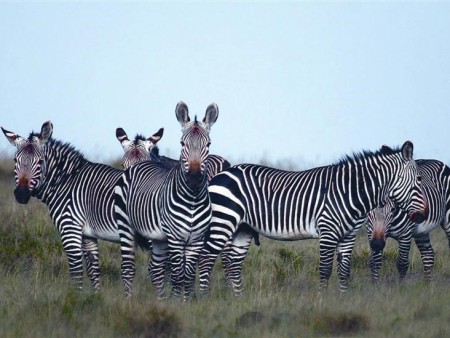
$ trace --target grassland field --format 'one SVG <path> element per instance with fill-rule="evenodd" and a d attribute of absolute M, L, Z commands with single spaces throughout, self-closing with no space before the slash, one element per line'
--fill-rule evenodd
<path fill-rule="evenodd" d="M 399 283 L 395 265 L 397 245 L 395 241 L 388 239 L 379 285 L 372 285 L 368 266 L 369 250 L 365 229 L 361 229 L 353 254 L 350 289 L 345 295 L 340 294 L 335 266 L 328 290 L 322 293 L 318 293 L 318 241 L 279 242 L 261 238 L 261 246 L 252 246 L 243 268 L 245 294 L 237 299 L 226 286 L 223 271 L 219 260 L 214 270 L 211 295 L 205 299 L 200 297 L 189 303 L 174 301 L 157 301 L 147 277 L 148 252 L 138 251 L 134 295 L 129 299 L 124 299 L 120 271 L 120 252 L 118 244 L 100 242 L 100 262 L 102 277 L 102 291 L 94 294 L 86 275 L 83 292 L 72 290 L 70 285 L 67 260 L 57 232 L 48 215 L 46 205 L 33 198 L 28 205 L 20 205 L 14 201 L 13 190 L 12 161 L 0 160 L 0 337 L 340 337 L 450 337 L 450 252 L 447 239 L 441 229 L 436 229 L 431 236 L 436 255 L 433 281 L 427 285 L 422 279 L 422 266 L 418 250 L 413 244 L 410 257 L 410 269 L 404 283 Z"/>

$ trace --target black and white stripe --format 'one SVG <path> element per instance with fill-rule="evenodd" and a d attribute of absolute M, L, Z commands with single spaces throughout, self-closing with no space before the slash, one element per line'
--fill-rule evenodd
<path fill-rule="evenodd" d="M 370 264 L 372 281 L 376 282 L 379 277 L 379 273 L 382 263 L 382 254 L 385 244 L 385 240 L 389 237 L 395 239 L 398 243 L 397 269 L 402 280 L 405 276 L 409 267 L 409 255 L 411 243 L 411 238 L 413 238 L 420 252 L 423 264 L 425 279 L 430 281 L 434 260 L 434 251 L 428 234 L 440 224 L 450 241 L 450 168 L 442 162 L 435 160 L 417 160 L 418 171 L 422 178 L 423 191 L 429 206 L 428 217 L 420 224 L 411 221 L 403 210 L 395 207 L 391 201 L 383 207 L 375 209 L 368 214 L 366 223 L 371 250 Z"/>
<path fill-rule="evenodd" d="M 421 185 L 416 164 L 412 157 L 413 147 L 412 142 L 406 142 L 399 151 L 385 147 L 376 153 L 368 152 L 346 158 L 337 164 L 299 172 L 284 171 L 257 165 L 245 164 L 232 167 L 215 176 L 210 184 L 209 189 L 212 206 L 212 220 L 199 261 L 201 292 L 208 292 L 210 285 L 210 275 L 217 256 L 222 250 L 225 244 L 233 235 L 241 222 L 246 222 L 256 231 L 267 237 L 280 240 L 295 240 L 318 238 L 320 242 L 320 286 L 325 287 L 331 274 L 334 254 L 337 250 L 339 278 L 341 291 L 346 291 L 348 284 L 351 254 L 357 232 L 363 223 L 368 211 L 386 203 L 387 198 L 391 198 L 413 218 L 419 221 L 426 213 L 426 204 L 421 191 Z M 235 284 L 240 285 L 240 274 Z"/>
<path fill-rule="evenodd" d="M 115 208 L 117 222 L 121 239 L 122 257 L 122 276 L 127 293 L 131 293 L 134 270 L 134 235 L 138 233 L 151 240 L 153 245 L 152 260 L 150 270 L 152 282 L 160 299 L 164 297 L 164 274 L 166 259 L 170 257 L 172 295 L 178 297 L 184 292 L 185 299 L 190 299 L 193 295 L 196 267 L 198 256 L 203 245 L 204 234 L 211 218 L 211 208 L 207 186 L 208 158 L 210 141 L 209 130 L 218 117 L 218 107 L 214 104 L 208 106 L 203 122 L 190 120 L 187 105 L 180 101 L 176 108 L 176 116 L 182 126 L 181 149 L 180 159 L 177 165 L 171 167 L 157 162 L 147 161 L 138 163 L 126 170 L 122 176 L 115 191 Z"/>

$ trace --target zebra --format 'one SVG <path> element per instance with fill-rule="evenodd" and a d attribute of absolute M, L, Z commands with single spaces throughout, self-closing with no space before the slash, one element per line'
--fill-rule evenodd
<path fill-rule="evenodd" d="M 163 156 L 159 156 L 158 146 L 156 145 L 163 135 L 164 128 L 160 128 L 157 132 L 147 139 L 143 135 L 137 134 L 133 140 L 130 140 L 123 128 L 118 127 L 116 130 L 116 137 L 122 146 L 124 151 L 121 163 L 123 169 L 126 169 L 139 162 L 149 160 L 153 161 L 166 162 L 170 165 L 176 165 L 177 161 L 168 158 Z"/>
<path fill-rule="evenodd" d="M 139 133 L 131 141 L 123 128 L 119 127 L 116 130 L 116 137 L 122 146 L 124 151 L 123 157 L 121 161 L 122 166 L 125 170 L 132 165 L 145 160 L 160 162 L 172 167 L 179 165 L 179 160 L 175 160 L 159 154 L 159 150 L 157 143 L 163 135 L 164 129 L 160 128 L 158 132 L 147 138 Z M 253 239 L 258 247 L 260 244 L 258 233 L 254 231 L 247 225 L 243 223 L 239 227 L 238 231 L 234 235 L 234 241 L 229 241 L 222 252 L 221 256 L 228 286 L 230 286 L 233 279 L 233 275 L 240 273 L 240 269 L 242 264 L 240 260 L 242 250 L 247 251 Z M 209 154 L 208 157 L 207 178 L 208 182 L 218 173 L 230 167 L 230 163 L 225 159 L 219 155 Z"/>
<path fill-rule="evenodd" d="M 376 152 L 366 151 L 346 157 L 336 164 L 298 172 L 285 171 L 254 164 L 243 164 L 231 167 L 215 176 L 209 186 L 212 209 L 212 218 L 199 259 L 199 281 L 201 295 L 210 291 L 210 276 L 217 256 L 242 221 L 248 223 L 254 230 L 267 237 L 279 240 L 297 240 L 318 238 L 320 259 L 319 269 L 320 281 L 319 286 L 321 290 L 327 287 L 332 270 L 334 254 L 337 250 L 338 270 L 340 289 L 344 293 L 348 288 L 351 254 L 357 232 L 363 224 L 366 214 L 372 209 L 386 203 L 387 198 L 394 200 L 401 208 L 406 210 L 410 218 L 418 222 L 422 221 L 427 215 L 427 205 L 421 190 L 421 181 L 413 155 L 413 144 L 407 140 L 400 149 L 393 150 L 385 146 Z M 236 274 L 233 284 L 241 285 L 241 274 Z"/>
<path fill-rule="evenodd" d="M 383 207 L 372 210 L 367 216 L 366 224 L 371 251 L 370 260 L 371 278 L 374 283 L 378 281 L 379 273 L 382 263 L 382 254 L 387 236 L 393 238 L 398 242 L 397 269 L 401 280 L 403 280 L 409 267 L 409 254 L 412 237 L 420 252 L 423 265 L 425 281 L 430 281 L 434 262 L 434 253 L 429 234 L 433 229 L 440 225 L 446 234 L 450 244 L 450 167 L 437 160 L 417 160 L 418 171 L 422 178 L 423 191 L 429 205 L 429 214 L 423 223 L 417 224 L 409 219 L 407 214 L 403 210 L 396 207 L 394 203 L 390 201 Z"/>
<path fill-rule="evenodd" d="M 211 208 L 207 185 L 208 158 L 210 142 L 210 129 L 218 117 L 218 106 L 214 103 L 208 105 L 203 121 L 198 121 L 196 115 L 194 121 L 190 121 L 188 106 L 181 100 L 176 106 L 175 112 L 177 120 L 182 125 L 181 154 L 177 165 L 172 167 L 157 162 L 147 161 L 137 163 L 124 171 L 115 189 L 115 213 L 121 241 L 122 263 L 122 278 L 127 292 L 131 293 L 135 270 L 134 255 L 134 237 L 137 232 L 151 241 L 153 246 L 150 277 L 158 297 L 165 298 L 164 283 L 166 259 L 170 258 L 172 296 L 178 298 L 183 295 L 184 300 L 190 300 L 193 296 L 197 259 L 203 244 L 204 234 L 211 218 Z"/>
<path fill-rule="evenodd" d="M 18 203 L 27 204 L 31 197 L 35 197 L 48 206 L 50 216 L 61 236 L 62 244 L 68 259 L 70 276 L 75 287 L 82 289 L 83 273 L 83 255 L 86 262 L 86 270 L 95 292 L 100 289 L 100 274 L 98 256 L 98 239 L 119 243 L 120 239 L 114 217 L 113 200 L 114 188 L 123 171 L 104 164 L 90 162 L 77 150 L 71 145 L 52 138 L 53 124 L 48 120 L 42 125 L 40 133 L 31 132 L 27 139 L 15 133 L 1 128 L 7 139 L 16 149 L 14 158 L 15 164 L 15 187 L 14 194 Z M 139 244 L 147 245 L 138 238 Z"/>

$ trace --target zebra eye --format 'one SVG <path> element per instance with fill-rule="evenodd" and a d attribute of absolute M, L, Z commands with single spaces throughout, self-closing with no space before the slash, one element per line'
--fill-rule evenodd
<path fill-rule="evenodd" d="M 182 141 L 180 142 L 181 146 L 185 147 L 183 146 L 185 146 L 185 142 Z"/>
<path fill-rule="evenodd" d="M 209 148 L 211 144 L 211 142 L 208 142 L 206 146 Z"/>
<path fill-rule="evenodd" d="M 15 157 L 13 158 L 14 162 L 17 162 L 17 157 Z"/>
<path fill-rule="evenodd" d="M 395 207 L 391 207 L 391 211 L 390 209 L 391 213 L 393 213 L 397 210 L 396 209 Z"/>
<path fill-rule="evenodd" d="M 417 178 L 418 182 L 422 182 L 422 177 L 421 176 L 417 176 Z"/>

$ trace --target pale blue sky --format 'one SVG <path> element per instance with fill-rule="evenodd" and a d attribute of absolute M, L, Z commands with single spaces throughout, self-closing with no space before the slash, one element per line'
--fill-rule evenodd
<path fill-rule="evenodd" d="M 165 3 L 152 2 L 104 3 L 0 3 L 0 126 L 25 136 L 32 130 L 38 131 L 45 120 L 53 120 L 55 138 L 70 142 L 91 160 L 106 161 L 120 157 L 123 151 L 115 137 L 115 128 L 121 125 L 131 137 L 140 132 L 148 137 L 163 126 L 166 132 L 159 144 L 162 153 L 178 158 L 181 129 L 173 110 L 180 99 L 188 103 L 191 115 L 203 118 L 207 105 L 215 101 L 219 107 L 219 117 L 211 132 L 211 151 L 235 162 L 256 162 L 263 158 L 279 163 L 286 160 L 304 167 L 334 162 L 344 155 L 364 149 L 376 150 L 383 144 L 397 146 L 408 140 L 414 141 L 416 158 L 437 158 L 449 164 L 450 98 L 450 3 L 403 2 L 197 2 Z M 13 149 L 2 135 L 0 139 L 0 150 Z"/>

